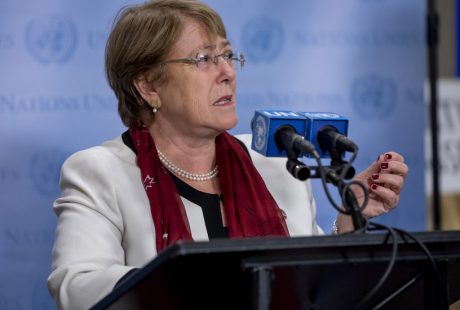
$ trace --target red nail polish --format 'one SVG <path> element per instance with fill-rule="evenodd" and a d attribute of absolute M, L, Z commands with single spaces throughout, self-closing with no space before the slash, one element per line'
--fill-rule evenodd
<path fill-rule="evenodd" d="M 371 178 L 374 180 L 380 179 L 379 178 L 379 174 L 375 173 L 376 174 L 372 174 Z"/>
<path fill-rule="evenodd" d="M 388 160 L 392 159 L 392 155 L 388 153 L 387 152 L 384 156 L 385 159 Z"/>
<path fill-rule="evenodd" d="M 380 166 L 381 169 L 388 169 L 388 165 L 389 167 L 388 163 L 381 163 Z"/>
<path fill-rule="evenodd" d="M 372 184 L 371 186 L 372 190 L 376 190 L 378 187 L 378 185 L 376 184 Z"/>

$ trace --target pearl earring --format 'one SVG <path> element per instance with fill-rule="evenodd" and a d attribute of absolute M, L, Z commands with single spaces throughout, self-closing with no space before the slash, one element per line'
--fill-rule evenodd
<path fill-rule="evenodd" d="M 152 112 L 155 113 L 156 113 L 161 105 L 161 103 L 159 103 L 156 99 L 152 99 L 151 102 Z"/>

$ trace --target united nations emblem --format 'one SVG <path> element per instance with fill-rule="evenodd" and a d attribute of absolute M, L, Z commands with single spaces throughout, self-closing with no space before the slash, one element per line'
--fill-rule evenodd
<path fill-rule="evenodd" d="M 63 64 L 71 57 L 75 50 L 77 37 L 75 24 L 70 20 L 64 19 L 58 16 L 51 16 L 47 18 L 31 20 L 27 25 L 25 35 L 27 47 L 32 57 L 41 63 L 46 64 L 52 63 Z"/>
<path fill-rule="evenodd" d="M 395 108 L 397 101 L 397 88 L 394 79 L 373 74 L 357 78 L 354 82 L 351 89 L 351 96 L 352 104 L 358 115 L 359 115 L 363 118 L 370 119 L 383 119 L 389 116 Z"/>
<path fill-rule="evenodd" d="M 254 136 L 254 146 L 258 151 L 262 151 L 266 143 L 266 139 L 267 125 L 265 120 L 262 116 L 258 116 L 255 120 L 254 132 L 252 133 L 256 136 Z"/>
<path fill-rule="evenodd" d="M 271 61 L 277 58 L 281 51 L 284 43 L 284 31 L 280 21 L 266 17 L 260 17 L 251 20 L 244 25 L 242 35 L 242 46 L 249 59 L 255 62 L 266 62 Z"/>
<path fill-rule="evenodd" d="M 51 149 L 46 151 L 36 153 L 32 158 L 30 164 L 31 178 L 38 192 L 44 196 L 52 196 L 57 194 L 59 189 L 59 184 L 60 172 L 62 164 L 68 156 L 68 153 L 63 152 L 62 150 L 55 149 Z"/>

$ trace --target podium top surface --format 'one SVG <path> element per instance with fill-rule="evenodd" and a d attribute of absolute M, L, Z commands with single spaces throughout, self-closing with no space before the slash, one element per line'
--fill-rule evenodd
<path fill-rule="evenodd" d="M 214 255 L 227 254 L 241 255 L 247 258 L 274 256 L 279 260 L 279 256 L 301 256 L 303 260 L 315 260 L 317 255 L 322 261 L 334 257 L 342 260 L 344 253 L 348 255 L 348 259 L 352 260 L 353 256 L 360 257 L 366 257 L 387 254 L 391 251 L 392 240 L 388 233 L 382 232 L 369 233 L 334 235 L 328 235 L 288 238 L 281 237 L 261 238 L 224 239 L 201 242 L 181 241 L 170 247 L 149 263 L 144 268 L 154 268 L 165 260 L 182 256 L 214 254 Z M 460 251 L 460 231 L 436 231 L 434 232 L 418 232 L 410 233 L 427 247 L 433 256 L 439 258 L 459 255 Z M 402 250 L 399 254 L 400 258 L 417 256 L 426 257 L 414 240 L 408 237 L 401 237 L 398 233 L 397 238 L 399 246 Z"/>
<path fill-rule="evenodd" d="M 386 241 L 388 236 L 386 232 L 378 232 L 374 233 L 369 233 L 333 235 L 327 235 L 303 237 L 293 237 L 289 238 L 281 237 L 269 237 L 233 239 L 227 239 L 213 240 L 202 242 L 180 241 L 166 250 L 162 255 L 181 255 L 214 252 L 214 253 L 227 252 L 281 250 L 292 250 L 306 248 L 313 249 L 330 248 L 328 247 L 341 248 L 345 248 L 353 246 L 364 246 L 381 245 L 387 243 L 392 243 Z M 460 242 L 460 231 L 437 231 L 433 232 L 417 232 L 409 233 L 426 245 L 430 245 L 442 243 L 454 244 Z M 415 242 L 409 238 L 403 238 L 398 234 L 398 243 L 403 244 L 414 244 Z"/>

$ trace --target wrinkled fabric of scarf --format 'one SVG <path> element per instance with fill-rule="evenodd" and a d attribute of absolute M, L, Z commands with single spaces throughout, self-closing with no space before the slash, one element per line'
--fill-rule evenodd
<path fill-rule="evenodd" d="M 267 236 L 288 236 L 288 230 L 281 210 L 268 190 L 262 178 L 253 164 L 249 156 L 239 143 L 236 138 L 225 132 L 216 137 L 216 163 L 219 168 L 219 180 L 225 215 L 227 222 L 230 238 L 237 238 Z M 137 164 L 140 168 L 143 185 L 149 200 L 151 213 L 154 224 L 156 236 L 156 247 L 158 253 L 179 240 L 192 240 L 190 227 L 183 204 L 175 184 L 169 172 L 162 164 L 158 156 L 155 144 L 146 127 L 131 127 L 129 132 L 137 152 Z"/>

